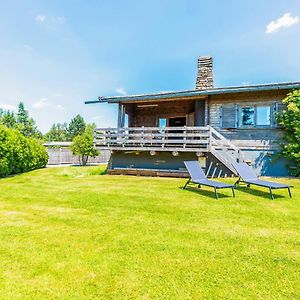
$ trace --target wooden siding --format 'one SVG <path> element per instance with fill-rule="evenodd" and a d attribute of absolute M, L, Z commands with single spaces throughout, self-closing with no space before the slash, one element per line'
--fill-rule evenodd
<path fill-rule="evenodd" d="M 242 105 L 246 104 L 248 105 L 267 104 L 274 105 L 277 103 L 279 107 L 282 107 L 282 100 L 288 92 L 287 90 L 277 90 L 275 91 L 266 91 L 246 93 L 232 94 L 214 95 L 209 97 L 209 125 L 221 132 L 226 138 L 233 141 L 238 145 L 240 140 L 242 143 L 244 147 L 247 140 L 249 146 L 257 144 L 270 146 L 279 140 L 280 141 L 283 133 L 281 129 L 276 127 L 262 128 L 229 128 L 231 129 L 222 128 L 221 115 L 222 111 L 221 107 L 234 107 L 237 105 Z M 236 115 L 234 114 L 230 117 L 227 113 L 225 123 L 232 125 L 236 120 Z"/>

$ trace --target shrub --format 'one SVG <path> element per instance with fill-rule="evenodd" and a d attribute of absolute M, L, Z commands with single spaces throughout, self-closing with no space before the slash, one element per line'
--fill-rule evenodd
<path fill-rule="evenodd" d="M 48 161 L 48 155 L 46 149 L 36 140 L 32 138 L 25 137 L 23 134 L 16 130 L 8 128 L 0 124 L 0 176 L 5 176 L 7 175 L 20 173 L 36 169 L 45 167 Z"/>
<path fill-rule="evenodd" d="M 300 176 L 300 90 L 295 90 L 289 93 L 285 99 L 284 98 L 282 102 L 287 105 L 285 110 L 277 115 L 277 119 L 278 123 L 282 126 L 285 132 L 285 142 L 282 146 L 282 155 L 289 160 L 292 160 L 295 164 L 295 168 L 291 172 L 292 175 Z"/>
<path fill-rule="evenodd" d="M 71 145 L 71 149 L 74 155 L 78 155 L 79 157 L 79 163 L 84 166 L 87 164 L 89 156 L 90 157 L 94 157 L 98 155 L 99 153 L 94 147 L 93 138 L 93 134 L 94 126 L 90 124 L 86 126 L 84 133 L 81 134 L 77 136 L 73 139 L 73 144 Z"/>

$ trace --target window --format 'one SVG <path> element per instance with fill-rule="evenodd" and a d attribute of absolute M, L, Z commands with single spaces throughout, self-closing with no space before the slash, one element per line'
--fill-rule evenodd
<path fill-rule="evenodd" d="M 257 106 L 256 109 L 256 125 L 261 126 L 270 126 L 271 124 L 271 111 L 270 106 Z"/>
<path fill-rule="evenodd" d="M 125 128 L 129 127 L 129 118 L 128 114 L 125 114 L 124 119 L 124 126 Z"/>
<path fill-rule="evenodd" d="M 254 107 L 242 107 L 241 111 L 242 123 L 241 121 L 242 126 L 253 126 L 254 124 Z"/>
<path fill-rule="evenodd" d="M 261 127 L 259 126 L 266 127 L 271 126 L 271 106 L 269 105 L 264 105 L 258 106 L 255 105 L 251 106 L 242 106 L 240 109 L 240 127 Z"/>
<path fill-rule="evenodd" d="M 160 128 L 165 127 L 166 127 L 167 123 L 167 119 L 165 118 L 159 118 L 159 126 Z"/>

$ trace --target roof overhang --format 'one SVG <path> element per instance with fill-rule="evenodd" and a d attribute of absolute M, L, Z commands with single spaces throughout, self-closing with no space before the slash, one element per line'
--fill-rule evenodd
<path fill-rule="evenodd" d="M 189 99 L 198 99 L 205 98 L 210 95 L 216 95 L 232 93 L 237 93 L 254 92 L 265 91 L 288 90 L 296 89 L 300 88 L 300 82 L 288 82 L 286 83 L 276 83 L 268 84 L 252 85 L 232 87 L 214 88 L 209 89 L 205 90 L 194 90 L 178 91 L 157 93 L 151 94 L 120 96 L 104 97 L 100 97 L 96 100 L 91 100 L 85 101 L 85 104 L 104 103 L 129 103 L 151 101 L 160 101 L 179 100 L 183 98 L 186 100 Z"/>

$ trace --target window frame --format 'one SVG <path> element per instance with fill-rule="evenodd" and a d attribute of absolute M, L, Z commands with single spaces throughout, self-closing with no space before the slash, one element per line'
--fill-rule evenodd
<path fill-rule="evenodd" d="M 273 108 L 272 104 L 252 104 L 246 103 L 242 105 L 239 105 L 238 114 L 238 128 L 272 128 L 273 126 Z M 260 107 L 268 107 L 270 111 L 270 116 L 269 125 L 257 125 L 257 108 Z M 247 107 L 254 108 L 254 113 L 253 117 L 254 123 L 253 125 L 243 125 L 242 114 L 242 109 L 244 108 Z"/>

